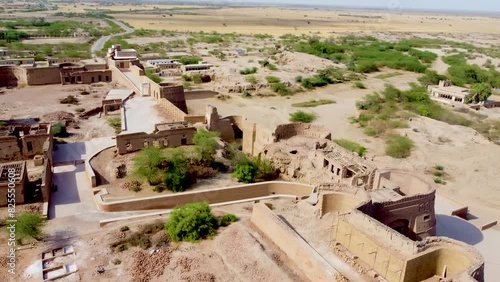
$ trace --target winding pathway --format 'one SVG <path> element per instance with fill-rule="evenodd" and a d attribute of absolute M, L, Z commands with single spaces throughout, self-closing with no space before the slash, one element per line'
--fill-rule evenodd
<path fill-rule="evenodd" d="M 123 23 L 118 21 L 114 19 L 109 19 L 121 27 L 121 28 L 126 31 L 119 33 L 101 37 L 92 45 L 91 50 L 92 53 L 95 57 L 95 53 L 103 48 L 105 43 L 110 39 L 115 36 L 120 36 L 129 34 L 134 32 L 134 30 Z"/>

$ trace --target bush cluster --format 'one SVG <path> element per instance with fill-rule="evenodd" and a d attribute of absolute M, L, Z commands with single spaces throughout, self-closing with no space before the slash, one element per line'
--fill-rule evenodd
<path fill-rule="evenodd" d="M 220 226 L 227 226 L 236 221 L 237 217 L 231 214 L 224 215 L 221 219 L 217 219 L 212 213 L 208 203 L 193 203 L 187 205 L 175 208 L 172 212 L 169 218 L 165 224 L 164 228 L 170 239 L 175 242 L 182 241 L 195 242 L 203 239 L 212 237 L 216 234 L 217 230 Z"/>

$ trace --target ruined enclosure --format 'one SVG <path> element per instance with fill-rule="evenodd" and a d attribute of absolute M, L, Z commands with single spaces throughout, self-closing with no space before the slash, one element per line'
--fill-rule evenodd
<path fill-rule="evenodd" d="M 176 122 L 170 123 L 157 124 L 153 133 L 149 134 L 143 132 L 139 133 L 122 133 L 116 136 L 117 148 L 119 154 L 125 154 L 131 152 L 138 151 L 145 147 L 154 146 L 160 148 L 171 148 L 186 145 L 192 145 L 193 136 L 196 132 L 196 128 L 186 122 Z"/>
<path fill-rule="evenodd" d="M 46 123 L 42 123 L 34 125 L 16 125 L 0 128 L 0 160 L 7 161 L 21 160 L 33 157 L 37 155 L 43 156 L 51 159 L 52 143 L 52 138 L 51 125 Z"/>

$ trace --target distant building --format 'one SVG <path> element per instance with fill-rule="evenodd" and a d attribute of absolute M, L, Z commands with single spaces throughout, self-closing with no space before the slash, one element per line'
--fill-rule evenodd
<path fill-rule="evenodd" d="M 86 60 L 82 60 L 74 58 L 48 58 L 46 66 L 41 66 L 31 57 L 26 59 L 14 59 L 0 60 L 0 86 L 38 85 L 57 84 L 90 84 L 96 82 L 108 82 L 112 81 L 112 73 L 105 60 L 100 59 Z"/>
<path fill-rule="evenodd" d="M 428 86 L 428 90 L 430 94 L 433 99 L 445 103 L 460 103 L 464 104 L 466 99 L 470 94 L 468 88 L 453 86 L 449 80 L 441 81 L 440 80 L 439 85 L 432 85 Z"/>
<path fill-rule="evenodd" d="M 122 49 L 120 45 L 116 44 L 117 45 L 112 45 L 112 47 L 108 49 L 108 53 L 107 56 L 112 60 L 115 67 L 121 69 L 128 69 L 133 65 L 139 66 L 141 65 L 138 58 L 137 59 L 137 54 L 136 50 L 132 49 Z"/>
<path fill-rule="evenodd" d="M 152 67 L 156 67 L 160 69 L 176 69 L 180 68 L 182 64 L 176 59 L 159 59 L 157 60 L 149 60 L 147 61 L 147 65 Z"/>
<path fill-rule="evenodd" d="M 108 115 L 108 112 L 112 111 L 116 111 L 121 109 L 123 105 L 123 103 L 127 101 L 129 97 L 133 95 L 134 91 L 127 89 L 111 89 L 108 93 L 104 100 L 102 102 L 103 111 L 105 115 Z"/>
<path fill-rule="evenodd" d="M 183 65 L 181 68 L 183 72 L 196 71 L 210 70 L 210 68 L 214 65 L 202 63 L 201 64 L 197 64 Z"/>
<path fill-rule="evenodd" d="M 486 108 L 495 108 L 500 107 L 500 95 L 492 95 L 485 101 L 483 106 Z"/>

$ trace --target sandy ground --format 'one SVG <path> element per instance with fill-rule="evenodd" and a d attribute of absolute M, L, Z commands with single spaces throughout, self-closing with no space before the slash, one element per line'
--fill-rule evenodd
<path fill-rule="evenodd" d="M 53 123 L 62 122 L 60 116 L 66 116 L 74 121 L 67 129 L 72 135 L 65 140 L 69 142 L 89 140 L 96 137 L 113 136 L 114 130 L 106 123 L 110 116 L 100 118 L 97 116 L 92 116 L 87 119 L 78 118 L 82 109 L 86 111 L 93 109 L 102 105 L 102 100 L 110 89 L 120 87 L 115 83 L 99 83 L 101 84 L 83 85 L 56 85 L 30 86 L 14 89 L 1 88 L 3 92 L 0 96 L 0 120 L 16 120 L 20 121 L 30 118 L 40 118 L 42 122 L 49 122 Z M 79 101 L 79 105 L 72 105 L 60 104 L 59 100 L 73 94 Z M 81 95 L 82 91 L 88 91 L 89 95 Z"/>
<path fill-rule="evenodd" d="M 109 244 L 123 238 L 132 232 L 139 230 L 144 224 L 152 223 L 154 219 L 148 218 L 127 222 L 120 222 L 112 224 L 100 229 L 90 228 L 78 231 L 58 225 L 57 231 L 46 228 L 50 235 L 46 244 L 39 244 L 33 249 L 18 252 L 18 264 L 19 270 L 15 277 L 7 276 L 5 272 L 0 274 L 1 281 L 40 281 L 40 260 L 42 251 L 54 247 L 72 244 L 75 249 L 76 257 L 67 259 L 76 261 L 79 272 L 60 281 L 115 281 L 119 279 L 123 281 L 139 281 L 138 278 L 146 278 L 150 273 L 155 272 L 156 276 L 152 275 L 146 281 L 269 281 L 308 281 L 304 274 L 297 270 L 284 254 L 276 247 L 264 238 L 249 225 L 249 218 L 252 208 L 252 204 L 238 204 L 214 209 L 215 215 L 220 215 L 230 212 L 235 214 L 241 219 L 229 227 L 219 229 L 218 235 L 213 240 L 206 240 L 195 244 L 187 243 L 167 243 L 166 247 L 160 247 L 162 260 L 155 261 L 149 250 L 145 252 L 135 246 L 121 253 L 111 252 Z M 95 272 L 98 266 L 104 266 L 105 274 L 99 275 Z M 131 231 L 121 232 L 117 229 L 125 225 L 129 226 Z M 144 253 L 141 260 L 134 259 L 139 253 Z M 111 262 L 115 259 L 119 259 L 121 263 L 116 265 Z M 1 240 L 3 245 L 4 235 L 2 234 Z"/>
<path fill-rule="evenodd" d="M 376 12 L 372 11 L 354 11 L 327 9 L 312 10 L 308 9 L 293 9 L 269 7 L 263 8 L 227 8 L 212 10 L 195 10 L 190 12 L 194 14 L 166 16 L 147 14 L 116 14 L 116 18 L 132 25 L 136 28 L 154 29 L 159 30 L 197 31 L 201 30 L 225 33 L 233 32 L 246 34 L 259 33 L 266 33 L 276 35 L 280 35 L 288 33 L 316 33 L 322 36 L 329 36 L 334 33 L 351 32 L 381 32 L 385 31 L 404 32 L 435 32 L 464 33 L 499 33 L 498 27 L 499 19 L 483 17 L 468 17 L 445 15 L 404 14 L 387 11 Z"/>
<path fill-rule="evenodd" d="M 331 129 L 333 138 L 345 138 L 358 142 L 367 147 L 369 156 L 374 156 L 381 167 L 392 167 L 405 168 L 423 173 L 429 168 L 437 164 L 443 165 L 452 178 L 446 186 L 441 186 L 438 192 L 462 204 L 467 205 L 472 209 L 472 214 L 476 213 L 488 219 L 500 219 L 500 194 L 496 190 L 496 176 L 500 173 L 494 156 L 500 154 L 500 147 L 486 140 L 472 129 L 459 126 L 453 126 L 437 121 L 425 118 L 415 118 L 410 124 L 410 128 L 401 131 L 415 141 L 416 148 L 410 158 L 403 160 L 398 160 L 385 156 L 383 140 L 366 136 L 357 126 L 350 123 L 349 118 L 357 114 L 355 102 L 370 93 L 383 89 L 385 83 L 389 82 L 400 88 L 408 87 L 407 83 L 412 81 L 416 83 L 417 75 L 410 72 L 384 80 L 378 79 L 371 76 L 364 82 L 369 90 L 354 89 L 348 84 L 335 85 L 317 89 L 311 92 L 290 97 L 246 98 L 235 96 L 225 101 L 221 101 L 214 98 L 188 101 L 188 108 L 195 114 L 203 114 L 206 103 L 216 106 L 222 116 L 231 115 L 242 115 L 253 121 L 271 128 L 279 124 L 288 122 L 289 114 L 298 110 L 291 106 L 292 103 L 306 101 L 313 99 L 333 99 L 338 103 L 308 109 L 304 111 L 318 113 L 318 118 L 315 123 L 324 125 Z M 438 137 L 449 139 L 446 143 L 439 142 Z M 412 128 L 416 128 L 418 132 L 414 132 Z"/>

